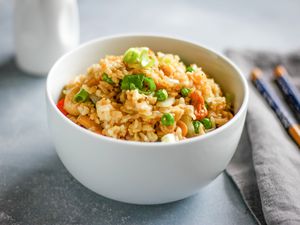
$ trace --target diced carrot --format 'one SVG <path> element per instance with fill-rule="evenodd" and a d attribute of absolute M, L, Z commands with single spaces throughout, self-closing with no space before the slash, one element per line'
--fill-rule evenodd
<path fill-rule="evenodd" d="M 157 89 L 161 89 L 165 87 L 160 83 L 162 82 L 157 82 L 156 85 Z"/>
<path fill-rule="evenodd" d="M 57 108 L 66 116 L 69 114 L 67 112 L 64 108 L 64 98 L 63 98 L 59 100 L 57 104 Z"/>
<path fill-rule="evenodd" d="M 181 128 L 182 132 L 182 136 L 185 137 L 187 135 L 188 131 L 188 127 L 187 126 L 183 121 L 179 120 L 177 123 L 177 125 Z"/>
<path fill-rule="evenodd" d="M 191 95 L 192 105 L 194 106 L 195 112 L 194 112 L 197 119 L 200 120 L 206 117 L 208 113 L 207 109 L 206 109 L 204 100 L 203 96 L 202 96 L 200 91 L 194 91 Z"/>
<path fill-rule="evenodd" d="M 173 72 L 171 67 L 168 65 L 162 65 L 161 68 L 164 73 L 166 76 L 170 76 Z"/>
<path fill-rule="evenodd" d="M 197 91 L 197 90 L 193 92 L 192 92 L 190 96 L 192 101 L 193 106 L 195 103 L 197 103 L 201 102 L 201 98 L 203 98 L 200 92 L 201 91 Z"/>
<path fill-rule="evenodd" d="M 201 74 L 202 73 L 197 72 L 195 73 L 193 73 L 190 77 L 190 79 L 192 79 L 194 83 L 195 84 L 199 85 L 203 82 L 203 78 Z"/>

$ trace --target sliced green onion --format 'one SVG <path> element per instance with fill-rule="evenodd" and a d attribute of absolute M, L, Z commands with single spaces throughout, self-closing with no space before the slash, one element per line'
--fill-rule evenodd
<path fill-rule="evenodd" d="M 209 109 L 209 103 L 208 105 L 207 101 L 205 101 L 205 105 L 206 109 Z"/>
<path fill-rule="evenodd" d="M 189 66 L 186 68 L 186 72 L 194 72 L 195 70 L 193 67 Z"/>
<path fill-rule="evenodd" d="M 126 75 L 121 82 L 121 89 L 124 90 L 133 90 L 138 89 L 140 93 L 146 94 L 150 94 L 156 90 L 156 86 L 154 80 L 151 78 L 144 76 L 146 75 L 141 74 L 137 74 L 135 75 Z"/>
<path fill-rule="evenodd" d="M 142 94 L 149 95 L 153 93 L 152 91 L 148 90 L 139 90 L 139 93 Z"/>
<path fill-rule="evenodd" d="M 143 48 L 129 48 L 124 54 L 123 61 L 129 65 L 127 66 L 134 68 L 138 67 L 142 67 L 143 68 L 152 66 L 154 63 L 154 59 L 151 59 L 149 56 L 149 49 L 145 47 L 141 47 Z"/>
<path fill-rule="evenodd" d="M 124 76 L 123 80 L 121 82 L 121 89 L 124 90 L 130 90 L 137 89 L 142 90 L 144 85 L 143 84 L 145 76 L 142 74 L 138 74 L 134 75 L 128 75 Z"/>
<path fill-rule="evenodd" d="M 85 91 L 82 87 L 79 92 L 74 96 L 74 101 L 77 102 L 85 102 L 87 99 L 89 95 L 89 94 L 86 90 Z"/>
<path fill-rule="evenodd" d="M 140 63 L 142 67 L 146 67 L 150 62 L 150 59 L 148 55 L 148 49 L 143 49 L 141 50 L 140 59 Z"/>
<path fill-rule="evenodd" d="M 180 91 L 182 96 L 185 97 L 189 96 L 187 95 L 192 91 L 188 88 L 182 88 Z"/>
<path fill-rule="evenodd" d="M 161 90 L 157 90 L 155 94 L 155 97 L 157 97 L 157 100 L 160 101 L 164 101 L 168 98 L 168 94 L 166 90 L 164 89 L 159 89 Z"/>
<path fill-rule="evenodd" d="M 212 127 L 212 123 L 210 119 L 209 118 L 205 118 L 200 121 L 203 125 L 204 125 L 205 129 L 211 129 Z"/>
<path fill-rule="evenodd" d="M 140 53 L 137 48 L 130 48 L 125 52 L 124 56 L 123 61 L 130 64 L 133 63 L 135 63 L 137 60 L 140 54 Z"/>
<path fill-rule="evenodd" d="M 114 85 L 114 83 L 110 77 L 109 78 L 108 74 L 104 73 L 102 75 L 102 80 L 112 85 L 113 83 Z"/>
<path fill-rule="evenodd" d="M 149 91 L 152 92 L 156 90 L 156 85 L 153 79 L 148 77 L 144 77 L 144 83 L 148 88 Z"/>
<path fill-rule="evenodd" d="M 167 126 L 173 125 L 175 121 L 175 120 L 172 114 L 168 113 L 166 113 L 162 116 L 161 121 L 162 125 Z"/>
<path fill-rule="evenodd" d="M 193 121 L 192 123 L 194 128 L 194 132 L 197 134 L 199 134 L 199 130 L 201 125 L 200 121 Z"/>
<path fill-rule="evenodd" d="M 130 83 L 129 86 L 129 90 L 133 90 L 137 89 L 137 88 L 134 83 Z"/>

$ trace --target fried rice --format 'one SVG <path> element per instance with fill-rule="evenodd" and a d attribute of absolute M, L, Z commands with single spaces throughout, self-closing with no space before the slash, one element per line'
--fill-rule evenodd
<path fill-rule="evenodd" d="M 225 124 L 233 117 L 232 102 L 232 95 L 228 94 L 224 95 L 219 85 L 203 71 L 201 67 L 195 64 L 187 66 L 180 60 L 179 56 L 160 52 L 155 53 L 148 48 L 131 48 L 122 55 L 117 56 L 109 55 L 104 58 L 100 59 L 99 63 L 90 66 L 85 74 L 78 75 L 63 88 L 61 96 L 57 106 L 68 118 L 78 125 L 98 134 L 118 139 L 145 142 L 170 142 L 182 140 L 207 133 Z"/>

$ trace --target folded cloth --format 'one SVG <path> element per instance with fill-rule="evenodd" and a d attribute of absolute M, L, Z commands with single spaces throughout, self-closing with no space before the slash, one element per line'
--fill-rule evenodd
<path fill-rule="evenodd" d="M 251 83 L 249 81 L 250 96 L 248 112 L 245 128 L 240 143 L 236 152 L 226 171 L 238 188 L 246 204 L 259 224 L 300 224 L 300 152 L 298 147 L 288 135 L 273 111 L 270 108 Z M 280 54 L 268 52 L 238 51 L 230 50 L 225 53 L 239 66 L 248 79 L 250 71 L 254 67 L 260 67 L 263 71 L 272 91 L 277 92 L 278 97 L 282 95 L 274 83 L 272 76 L 272 72 L 275 65 L 282 63 L 293 77 L 294 83 L 300 87 L 300 52 L 287 54 Z"/>

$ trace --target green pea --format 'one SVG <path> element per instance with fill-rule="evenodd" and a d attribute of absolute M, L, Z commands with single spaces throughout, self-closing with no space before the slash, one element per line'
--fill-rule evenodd
<path fill-rule="evenodd" d="M 165 126 L 169 126 L 174 124 L 175 120 L 172 114 L 168 113 L 166 113 L 162 116 L 161 121 L 161 123 Z"/>
<path fill-rule="evenodd" d="M 188 95 L 191 91 L 189 88 L 182 88 L 180 91 L 180 92 L 183 97 L 187 97 Z"/>
<path fill-rule="evenodd" d="M 212 123 L 210 119 L 209 118 L 205 118 L 200 121 L 203 125 L 204 125 L 205 129 L 211 129 L 212 127 Z"/>
<path fill-rule="evenodd" d="M 157 97 L 157 100 L 160 101 L 164 101 L 168 98 L 168 94 L 166 90 L 164 89 L 159 89 L 161 90 L 157 90 L 155 94 L 155 97 Z"/>
<path fill-rule="evenodd" d="M 194 132 L 197 134 L 199 134 L 199 130 L 201 125 L 200 121 L 193 121 L 192 123 L 194 128 Z"/>

